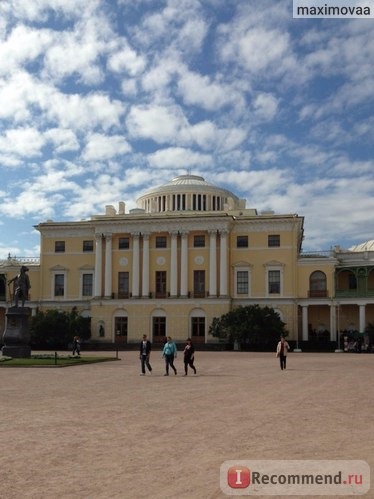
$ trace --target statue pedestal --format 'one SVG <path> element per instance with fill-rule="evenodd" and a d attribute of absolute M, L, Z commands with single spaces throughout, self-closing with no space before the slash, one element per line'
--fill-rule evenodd
<path fill-rule="evenodd" d="M 27 307 L 10 307 L 6 313 L 7 321 L 5 330 L 3 336 L 3 341 L 4 345 L 2 349 L 2 354 L 5 356 L 9 356 L 15 358 L 25 358 L 30 357 L 31 353 L 30 340 L 30 334 L 28 328 L 28 321 L 30 314 L 30 309 Z"/>

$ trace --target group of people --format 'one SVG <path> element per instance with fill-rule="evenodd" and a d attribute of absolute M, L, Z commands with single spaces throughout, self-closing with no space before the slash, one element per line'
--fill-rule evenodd
<path fill-rule="evenodd" d="M 177 348 L 171 337 L 168 336 L 164 344 L 162 355 L 165 360 L 165 372 L 164 376 L 169 376 L 169 370 L 172 369 L 175 375 L 177 375 L 177 370 L 174 365 L 174 361 L 177 356 Z M 152 348 L 151 342 L 147 339 L 147 335 L 144 334 L 141 342 L 140 343 L 139 353 L 141 364 L 141 375 L 146 375 L 146 367 L 150 373 L 152 372 L 152 368 L 150 364 L 150 356 Z M 188 338 L 183 352 L 184 358 L 184 375 L 188 376 L 188 366 L 193 370 L 194 374 L 197 372 L 194 363 L 194 353 L 195 351 L 191 339 Z"/>

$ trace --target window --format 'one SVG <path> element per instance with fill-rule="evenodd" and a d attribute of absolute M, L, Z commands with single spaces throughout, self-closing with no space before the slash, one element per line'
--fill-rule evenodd
<path fill-rule="evenodd" d="M 86 240 L 88 241 L 83 241 L 83 252 L 93 252 L 93 240 Z"/>
<path fill-rule="evenodd" d="M 309 284 L 309 291 L 310 297 L 326 297 L 327 295 L 326 280 L 326 275 L 321 271 L 315 271 L 310 275 Z"/>
<path fill-rule="evenodd" d="M 194 297 L 205 297 L 205 271 L 203 270 L 198 270 L 194 271 Z"/>
<path fill-rule="evenodd" d="M 280 247 L 280 235 L 268 235 L 268 247 Z"/>
<path fill-rule="evenodd" d="M 128 298 L 129 296 L 129 272 L 119 272 L 118 275 L 118 298 Z"/>
<path fill-rule="evenodd" d="M 6 298 L 6 285 L 5 287 L 6 278 L 4 274 L 1 274 L 0 277 L 0 300 L 4 301 Z"/>
<path fill-rule="evenodd" d="M 129 237 L 121 237 L 119 238 L 118 249 L 129 249 Z"/>
<path fill-rule="evenodd" d="M 205 235 L 195 235 L 194 238 L 194 247 L 205 247 Z"/>
<path fill-rule="evenodd" d="M 65 252 L 65 241 L 55 241 L 55 252 Z"/>
<path fill-rule="evenodd" d="M 122 341 L 126 340 L 128 332 L 128 317 L 122 316 L 124 317 L 115 317 L 115 331 L 116 341 Z"/>
<path fill-rule="evenodd" d="M 93 277 L 92 273 L 88 274 L 83 274 L 82 277 L 82 296 L 92 296 L 93 292 Z"/>
<path fill-rule="evenodd" d="M 248 248 L 248 236 L 240 235 L 242 236 L 237 236 L 237 248 Z"/>
<path fill-rule="evenodd" d="M 205 317 L 192 317 L 191 320 L 191 331 L 192 337 L 205 337 Z"/>
<path fill-rule="evenodd" d="M 55 274 L 54 279 L 54 296 L 64 296 L 65 292 L 64 285 L 64 274 Z"/>
<path fill-rule="evenodd" d="M 280 294 L 280 271 L 278 270 L 269 270 L 268 273 L 268 290 L 269 294 Z"/>
<path fill-rule="evenodd" d="M 156 285 L 155 294 L 156 298 L 165 298 L 166 296 L 166 271 L 156 271 Z"/>
<path fill-rule="evenodd" d="M 248 271 L 237 271 L 236 275 L 237 279 L 237 294 L 243 294 L 248 295 Z"/>
<path fill-rule="evenodd" d="M 348 284 L 349 290 L 356 290 L 357 288 L 357 280 L 355 275 L 354 274 L 350 272 L 348 275 Z"/>
<path fill-rule="evenodd" d="M 153 331 L 153 339 L 155 339 L 155 337 L 165 337 L 166 335 L 166 317 L 162 316 L 156 316 L 158 317 L 153 317 L 153 321 L 152 325 Z"/>
<path fill-rule="evenodd" d="M 166 236 L 156 236 L 156 248 L 166 248 L 167 246 L 167 240 Z"/>

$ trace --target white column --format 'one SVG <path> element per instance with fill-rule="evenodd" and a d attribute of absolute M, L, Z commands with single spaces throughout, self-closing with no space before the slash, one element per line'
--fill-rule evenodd
<path fill-rule="evenodd" d="M 217 259 L 216 255 L 217 251 L 217 243 L 216 245 L 217 237 L 217 231 L 209 231 L 210 240 L 209 245 L 209 297 L 217 297 Z"/>
<path fill-rule="evenodd" d="M 94 290 L 95 297 L 101 297 L 102 277 L 102 233 L 95 235 L 95 292 Z"/>
<path fill-rule="evenodd" d="M 220 234 L 220 292 L 220 296 L 228 296 L 227 281 L 227 270 L 228 266 L 227 255 L 227 231 L 221 231 Z"/>
<path fill-rule="evenodd" d="M 104 277 L 105 289 L 104 294 L 106 298 L 111 297 L 112 291 L 112 234 L 105 234 L 106 245 L 105 248 L 105 266 Z"/>
<path fill-rule="evenodd" d="M 182 233 L 181 238 L 181 291 L 180 293 L 182 297 L 186 297 L 188 294 L 188 237 L 188 233 Z"/>
<path fill-rule="evenodd" d="M 302 308 L 302 340 L 304 341 L 308 341 L 308 306 L 303 305 Z"/>
<path fill-rule="evenodd" d="M 171 250 L 170 273 L 170 297 L 177 297 L 177 280 L 178 276 L 177 269 L 178 269 L 177 262 L 177 232 L 171 232 Z"/>
<path fill-rule="evenodd" d="M 149 234 L 143 234 L 143 254 L 142 277 L 142 296 L 144 297 L 148 297 L 149 295 Z"/>
<path fill-rule="evenodd" d="M 132 275 L 132 297 L 138 297 L 139 295 L 139 235 L 138 233 L 136 234 L 132 234 L 133 246 L 133 254 Z"/>
<path fill-rule="evenodd" d="M 365 305 L 360 305 L 359 308 L 359 331 L 360 333 L 364 333 L 365 331 L 365 325 L 366 321 L 365 314 Z"/>

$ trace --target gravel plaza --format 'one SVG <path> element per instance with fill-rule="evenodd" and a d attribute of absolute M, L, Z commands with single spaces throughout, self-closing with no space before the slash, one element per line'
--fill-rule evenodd
<path fill-rule="evenodd" d="M 32 498 L 119 499 L 215 499 L 226 497 L 220 489 L 220 465 L 227 460 L 310 460 L 365 460 L 373 470 L 374 460 L 374 401 L 373 378 L 374 354 L 314 353 L 289 353 L 286 371 L 281 371 L 274 353 L 234 352 L 195 352 L 197 375 L 183 376 L 183 360 L 181 352 L 175 363 L 179 374 L 164 377 L 164 363 L 159 350 L 151 354 L 152 374 L 140 376 L 140 364 L 137 351 L 119 352 L 120 361 L 62 368 L 1 368 L 0 403 L 1 410 L 0 423 L 2 439 L 0 462 L 0 497 L 6 499 Z M 364 497 L 374 497 L 372 490 Z"/>

